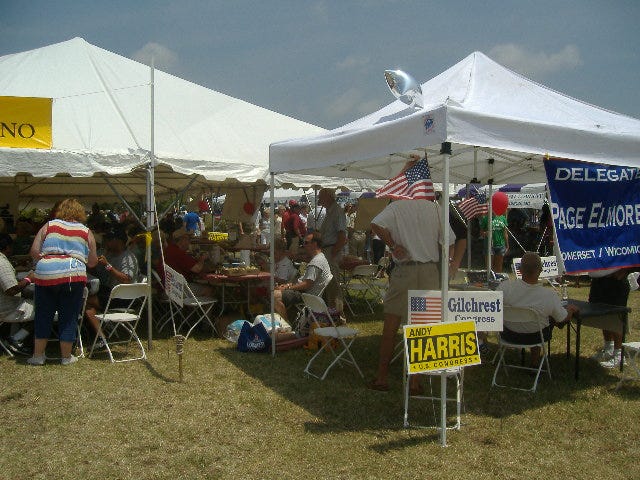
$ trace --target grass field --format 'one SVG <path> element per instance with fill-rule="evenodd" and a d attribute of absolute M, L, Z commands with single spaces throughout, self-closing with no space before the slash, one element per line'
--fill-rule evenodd
<path fill-rule="evenodd" d="M 553 380 L 542 378 L 536 394 L 490 388 L 493 366 L 489 363 L 466 369 L 462 430 L 448 432 L 448 448 L 441 448 L 436 429 L 402 428 L 401 363 L 393 364 L 390 393 L 369 392 L 364 385 L 375 373 L 382 315 L 353 318 L 350 323 L 362 330 L 352 349 L 366 376 L 363 381 L 352 368 L 334 369 L 325 381 L 304 377 L 303 370 L 310 353 L 301 349 L 276 355 L 238 353 L 229 342 L 204 335 L 189 340 L 185 346 L 183 383 L 178 382 L 177 360 L 173 339 L 157 338 L 146 362 L 111 365 L 105 356 L 64 367 L 54 364 L 32 368 L 21 359 L 0 356 L 0 479 L 138 479 L 263 478 L 267 479 L 382 478 L 482 479 L 495 478 L 573 478 L 624 479 L 640 478 L 638 458 L 640 405 L 640 383 L 629 383 L 616 392 L 619 372 L 604 369 L 587 358 L 601 343 L 600 331 L 584 327 L 581 380 L 573 380 L 573 359 L 564 358 L 564 330 L 554 332 L 551 363 Z M 413 406 L 410 419 L 433 426 L 439 405 L 425 402 Z M 637 313 L 640 309 L 640 291 L 630 293 L 629 307 L 633 308 L 630 339 L 637 340 Z M 588 287 L 570 288 L 571 298 L 586 298 Z"/>

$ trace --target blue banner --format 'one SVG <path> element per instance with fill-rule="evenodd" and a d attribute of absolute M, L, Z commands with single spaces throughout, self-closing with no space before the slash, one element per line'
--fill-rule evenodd
<path fill-rule="evenodd" d="M 567 273 L 575 273 L 606 269 L 640 265 L 640 169 L 632 167 L 623 167 L 594 164 L 562 159 L 549 159 L 544 162 L 551 199 L 551 210 L 558 243 Z"/>

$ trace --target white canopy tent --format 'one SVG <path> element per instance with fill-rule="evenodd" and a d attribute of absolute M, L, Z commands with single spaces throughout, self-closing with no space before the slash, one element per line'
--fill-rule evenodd
<path fill-rule="evenodd" d="M 317 136 L 277 142 L 270 146 L 270 172 L 275 175 L 281 172 L 327 175 L 342 175 L 356 178 L 391 179 L 404 164 L 409 153 L 427 153 L 432 177 L 446 185 L 453 183 L 533 183 L 546 181 L 542 160 L 547 156 L 568 158 L 590 162 L 630 166 L 640 166 L 640 120 L 593 106 L 549 89 L 503 67 L 479 52 L 475 52 L 444 72 L 421 85 L 424 108 L 413 108 L 398 100 L 375 112 L 346 125 Z M 448 202 L 444 202 L 444 219 L 448 219 Z M 300 158 L 313 160 L 301 163 Z"/>
<path fill-rule="evenodd" d="M 151 150 L 151 120 L 150 70 L 147 66 L 90 44 L 79 38 L 25 52 L 0 57 L 0 96 L 53 98 L 52 126 L 53 144 L 52 150 L 0 148 L 0 186 L 17 187 L 19 195 L 35 197 L 69 195 L 100 198 L 114 193 L 104 180 L 107 176 L 125 197 L 144 198 L 146 190 L 146 170 Z M 191 182 L 191 188 L 205 189 L 218 184 L 235 185 L 267 181 L 268 145 L 278 139 L 323 133 L 323 129 L 265 109 L 156 70 L 154 76 L 153 122 L 155 131 L 153 148 L 156 161 L 155 190 L 158 195 L 179 192 Z"/>
<path fill-rule="evenodd" d="M 259 184 L 265 186 L 268 173 L 268 146 L 275 140 L 297 136 L 323 133 L 323 129 L 285 116 L 192 83 L 92 45 L 79 38 L 33 50 L 0 57 L 0 97 L 40 97 L 52 99 L 52 149 L 25 149 L 0 146 L 0 191 L 8 198 L 43 201 L 73 196 L 86 203 L 118 197 L 126 201 L 138 200 L 147 206 L 147 228 L 152 227 L 155 214 L 154 196 L 174 196 L 186 191 L 217 192 Z M 11 123 L 1 113 L 0 122 Z"/>
<path fill-rule="evenodd" d="M 317 136 L 278 142 L 270 146 L 270 169 L 272 173 L 291 172 L 379 179 L 391 178 L 406 160 L 402 153 L 427 150 L 433 181 L 442 181 L 445 173 L 444 158 L 451 158 L 450 182 L 467 183 L 476 178 L 481 183 L 507 183 L 511 182 L 532 183 L 545 181 L 542 159 L 546 155 L 614 165 L 638 166 L 640 155 L 640 120 L 593 106 L 549 89 L 503 67 L 479 52 L 475 52 L 444 72 L 421 85 L 425 106 L 418 109 L 410 107 L 398 100 L 375 112 L 346 125 Z M 442 146 L 443 142 L 451 142 L 451 155 L 441 155 Z"/>
<path fill-rule="evenodd" d="M 410 152 L 427 152 L 432 177 L 447 186 L 451 183 L 533 183 L 546 181 L 542 159 L 547 155 L 591 162 L 625 166 L 640 166 L 640 120 L 599 108 L 574 99 L 535 83 L 501 66 L 477 51 L 434 78 L 421 85 L 424 107 L 415 109 L 398 100 L 367 116 L 318 136 L 275 143 L 270 146 L 270 169 L 272 176 L 283 171 L 327 175 L 341 174 L 350 177 L 388 179 L 398 173 Z M 449 203 L 443 201 L 442 229 L 445 233 L 441 256 L 447 259 Z M 441 279 L 443 310 L 448 293 L 448 264 L 444 262 Z M 441 443 L 447 443 L 444 419 L 441 428 Z M 441 398 L 441 417 L 445 418 L 446 400 Z M 446 385 L 446 376 L 442 375 L 442 390 Z M 298 159 L 312 159 L 304 163 Z"/>

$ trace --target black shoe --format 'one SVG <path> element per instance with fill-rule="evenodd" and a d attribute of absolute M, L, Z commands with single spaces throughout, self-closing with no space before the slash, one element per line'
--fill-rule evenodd
<path fill-rule="evenodd" d="M 25 356 L 31 356 L 33 352 L 32 346 L 24 345 L 24 343 L 15 341 L 13 338 L 10 337 L 6 339 L 6 344 L 8 348 L 12 353 Z"/>

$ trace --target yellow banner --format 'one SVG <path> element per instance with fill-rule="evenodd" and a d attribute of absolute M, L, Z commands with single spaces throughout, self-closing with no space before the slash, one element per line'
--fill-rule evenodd
<path fill-rule="evenodd" d="M 409 374 L 473 365 L 481 363 L 478 349 L 475 322 L 471 321 L 457 322 L 426 325 L 410 325 L 404 326 L 404 334 L 405 352 Z"/>
<path fill-rule="evenodd" d="M 48 98 L 22 97 L 0 97 L 0 147 L 11 148 L 24 148 L 51 149 L 52 145 L 52 99 Z"/>

